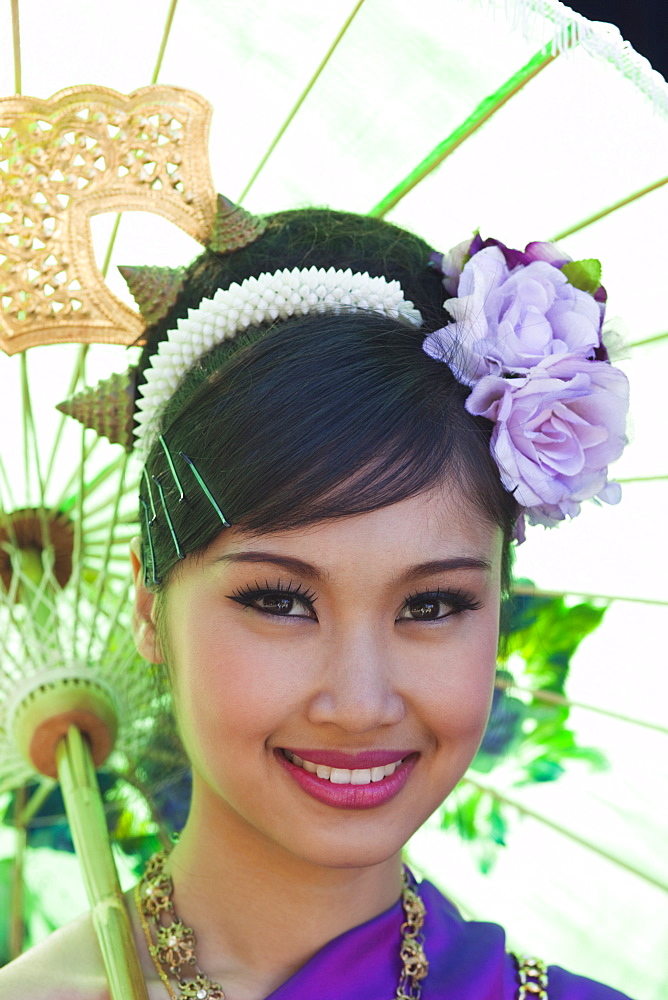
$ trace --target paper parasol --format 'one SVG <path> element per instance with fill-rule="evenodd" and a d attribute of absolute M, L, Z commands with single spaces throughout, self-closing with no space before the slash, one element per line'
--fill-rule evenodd
<path fill-rule="evenodd" d="M 21 8 L 22 91 L 44 98 L 78 81 L 96 80 L 127 94 L 151 80 L 151 63 L 160 49 L 159 78 L 205 95 L 215 108 L 211 136 L 211 171 L 219 187 L 255 213 L 311 203 L 386 215 L 447 250 L 477 227 L 513 246 L 557 236 L 572 257 L 601 257 L 611 314 L 625 317 L 629 359 L 622 362 L 632 382 L 633 441 L 615 471 L 626 482 L 620 507 L 585 511 L 578 520 L 550 534 L 536 528 L 520 553 L 518 571 L 548 592 L 597 595 L 613 599 L 602 628 L 580 647 L 568 694 L 585 707 L 572 709 L 582 740 L 602 748 L 612 762 L 608 775 L 572 774 L 545 788 L 517 789 L 499 770 L 488 778 L 497 794 L 514 801 L 526 817 L 490 880 L 457 879 L 456 847 L 438 833 L 442 861 L 424 841 L 420 849 L 433 875 L 475 916 L 503 920 L 515 939 L 562 964 L 613 984 L 651 1000 L 666 993 L 666 973 L 653 958 L 667 928 L 665 818 L 658 804 L 666 799 L 665 705 L 666 544 L 664 524 L 668 489 L 662 401 L 666 354 L 662 230 L 668 207 L 665 165 L 668 139 L 666 83 L 608 27 L 589 23 L 554 0 L 497 2 L 367 0 L 314 6 L 302 0 L 282 4 L 132 3 L 119 0 L 111 20 L 82 4 L 32 13 Z M 122 219 L 110 262 L 181 266 L 197 251 L 196 245 L 163 220 L 133 214 Z M 92 229 L 99 246 L 106 246 L 113 219 L 98 215 Z M 0 69 L 0 93 L 16 91 L 9 58 Z M 127 365 L 120 348 L 98 377 Z M 9 10 L 0 15 L 4 38 L 11 39 Z M 126 294 L 110 268 L 109 281 L 118 296 Z M 75 29 L 79 43 L 73 53 L 69 41 Z M 623 934 L 625 949 L 609 947 Z"/>

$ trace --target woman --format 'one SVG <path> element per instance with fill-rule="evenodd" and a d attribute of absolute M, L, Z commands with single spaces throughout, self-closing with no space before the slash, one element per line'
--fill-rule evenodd
<path fill-rule="evenodd" d="M 402 870 L 401 848 L 463 776 L 482 739 L 493 692 L 500 602 L 509 583 L 512 540 L 522 536 L 524 518 L 547 525 L 576 514 L 583 499 L 617 500 L 606 466 L 622 449 L 627 383 L 608 362 L 600 337 L 604 298 L 594 262 L 573 263 L 547 244 L 531 244 L 523 254 L 478 237 L 442 258 L 416 237 L 380 221 L 311 209 L 256 220 L 236 214 L 229 254 L 206 252 L 191 267 L 172 307 L 151 329 L 141 365 L 136 438 L 145 463 L 140 498 L 143 538 L 133 548 L 137 646 L 147 660 L 167 666 L 180 734 L 194 770 L 190 819 L 169 857 L 154 858 L 129 903 L 150 996 L 285 1000 L 412 997 L 465 1000 L 549 996 L 550 1000 L 613 1000 L 622 994 L 590 981 L 506 955 L 503 931 L 495 925 L 465 923 L 434 887 Z M 0 974 L 2 997 L 105 997 L 104 976 L 88 920 L 83 918 Z"/>

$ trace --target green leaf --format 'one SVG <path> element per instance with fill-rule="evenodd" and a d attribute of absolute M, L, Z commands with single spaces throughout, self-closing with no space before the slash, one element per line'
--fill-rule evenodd
<path fill-rule="evenodd" d="M 489 816 L 490 836 L 494 843 L 501 846 L 506 846 L 507 823 L 504 816 L 501 804 L 496 799 L 492 799 L 492 803 Z"/>
<path fill-rule="evenodd" d="M 542 783 L 557 780 L 564 772 L 564 768 L 557 761 L 542 757 L 533 761 L 527 769 L 528 775 L 532 781 Z"/>
<path fill-rule="evenodd" d="M 477 813 L 483 794 L 482 790 L 474 788 L 466 791 L 461 785 L 453 796 L 452 800 L 446 803 L 441 815 L 441 824 L 443 828 L 454 826 L 463 839 L 472 841 L 477 839 L 479 835 L 476 823 Z"/>
<path fill-rule="evenodd" d="M 561 269 L 570 284 L 575 287 L 590 294 L 594 294 L 600 286 L 601 282 L 602 269 L 600 261 L 596 259 L 585 259 L 566 263 Z"/>

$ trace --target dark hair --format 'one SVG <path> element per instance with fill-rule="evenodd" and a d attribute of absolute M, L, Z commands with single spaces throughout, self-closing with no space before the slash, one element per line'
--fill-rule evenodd
<path fill-rule="evenodd" d="M 163 413 L 162 430 L 169 453 L 156 441 L 148 457 L 142 490 L 143 512 L 157 511 L 149 533 L 147 513 L 142 518 L 144 560 L 150 581 L 163 583 L 182 553 L 201 551 L 222 531 L 221 516 L 196 480 L 189 458 L 229 523 L 258 532 L 298 527 L 324 519 L 363 513 L 420 494 L 447 478 L 455 482 L 479 514 L 502 527 L 505 536 L 503 575 L 507 585 L 510 567 L 510 541 L 519 506 L 502 485 L 489 446 L 492 424 L 469 414 L 464 405 L 469 389 L 457 382 L 447 365 L 428 356 L 421 348 L 425 333 L 447 323 L 440 275 L 428 267 L 430 249 L 421 239 L 379 220 L 323 210 L 306 210 L 272 216 L 267 232 L 256 242 L 223 258 L 207 251 L 190 267 L 183 294 L 158 329 L 151 330 L 143 365 L 179 317 L 233 281 L 285 267 L 334 266 L 399 280 L 406 296 L 419 308 L 426 322 L 418 329 L 375 313 L 310 315 L 251 330 L 215 348 L 192 368 Z M 181 482 L 187 502 L 179 502 Z"/>

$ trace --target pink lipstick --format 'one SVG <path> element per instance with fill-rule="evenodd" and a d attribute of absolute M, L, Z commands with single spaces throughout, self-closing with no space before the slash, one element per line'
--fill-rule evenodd
<path fill-rule="evenodd" d="M 364 809 L 377 807 L 389 801 L 401 791 L 418 759 L 419 753 L 403 750 L 381 750 L 350 753 L 309 749 L 275 749 L 274 754 L 278 762 L 307 794 L 321 802 L 334 807 L 348 809 Z"/>

